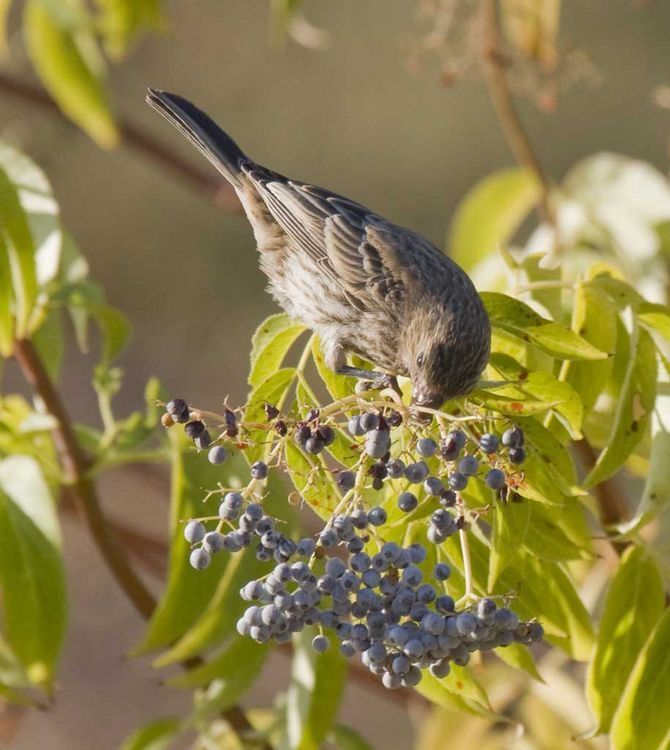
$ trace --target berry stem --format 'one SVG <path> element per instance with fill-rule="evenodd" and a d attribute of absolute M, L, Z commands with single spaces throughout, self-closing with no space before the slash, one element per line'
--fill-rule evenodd
<path fill-rule="evenodd" d="M 463 562 L 463 568 L 465 583 L 464 599 L 470 599 L 473 595 L 472 569 L 468 538 L 466 529 L 462 528 L 459 531 L 459 539 L 461 547 Z M 462 517 L 464 510 L 464 504 L 460 492 L 457 496 L 457 506 Z"/>

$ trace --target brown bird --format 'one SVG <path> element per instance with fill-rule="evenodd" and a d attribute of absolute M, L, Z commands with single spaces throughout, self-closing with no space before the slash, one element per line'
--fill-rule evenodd
<path fill-rule="evenodd" d="M 490 323 L 481 300 L 467 274 L 421 235 L 392 223 L 354 201 L 319 187 L 287 178 L 253 162 L 219 126 L 189 101 L 170 93 L 150 89 L 146 101 L 183 133 L 233 186 L 251 223 L 260 254 L 260 266 L 270 280 L 269 289 L 281 308 L 319 334 L 327 365 L 337 373 L 373 380 L 377 387 L 392 383 L 391 376 L 402 375 L 411 377 L 414 403 L 433 407 L 473 389 L 486 365 L 490 350 Z M 346 352 L 355 352 L 381 368 L 383 373 L 348 366 Z"/>

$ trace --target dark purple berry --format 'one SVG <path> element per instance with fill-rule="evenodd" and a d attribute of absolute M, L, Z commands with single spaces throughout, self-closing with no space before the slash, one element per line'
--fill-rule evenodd
<path fill-rule="evenodd" d="M 517 465 L 521 464 L 525 461 L 526 457 L 526 450 L 522 447 L 516 447 L 514 448 L 510 448 L 509 453 L 509 459 L 511 463 Z"/>
<path fill-rule="evenodd" d="M 195 440 L 205 429 L 205 425 L 201 420 L 196 420 L 187 423 L 184 428 L 186 434 L 190 439 Z"/>

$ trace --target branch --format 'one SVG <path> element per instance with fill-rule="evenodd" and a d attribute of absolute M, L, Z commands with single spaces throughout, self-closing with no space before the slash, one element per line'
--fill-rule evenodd
<path fill-rule="evenodd" d="M 90 462 L 81 447 L 66 409 L 37 352 L 29 340 L 16 340 L 14 344 L 14 356 L 26 380 L 43 401 L 47 410 L 56 422 L 53 432 L 54 440 L 64 474 L 65 487 L 79 515 L 85 522 L 108 567 L 121 588 L 144 619 L 149 619 L 156 606 L 154 598 L 130 565 L 124 548 L 120 545 L 101 509 L 95 485 L 89 474 Z M 223 716 L 238 735 L 244 735 L 255 731 L 242 710 L 236 705 L 223 712 Z M 263 750 L 272 750 L 269 745 L 263 741 Z M 190 667 L 201 660 L 184 666 Z"/>
<path fill-rule="evenodd" d="M 233 188 L 226 182 L 220 179 L 212 172 L 202 170 L 192 165 L 160 143 L 153 136 L 122 119 L 118 125 L 124 142 L 147 159 L 170 171 L 194 190 L 205 195 L 220 208 L 228 212 L 241 212 L 241 205 Z M 30 104 L 49 111 L 53 114 L 62 117 L 62 113 L 57 105 L 43 89 L 0 72 L 0 92 L 5 92 Z"/>
<path fill-rule="evenodd" d="M 604 480 L 593 488 L 596 498 L 601 525 L 606 529 L 624 522 L 630 518 L 630 510 L 626 497 L 618 483 L 613 478 Z M 588 471 L 595 465 L 597 458 L 596 452 L 591 444 L 585 438 L 573 444 L 584 467 Z M 611 539 L 610 541 L 617 554 L 621 555 L 629 543 Z"/>
<path fill-rule="evenodd" d="M 540 196 L 538 210 L 541 220 L 555 227 L 556 219 L 550 200 L 550 181 L 537 157 L 516 110 L 507 75 L 507 66 L 502 49 L 503 43 L 498 13 L 498 0 L 481 0 L 480 15 L 482 38 L 482 63 L 490 97 L 509 146 L 518 163 L 534 173 L 540 186 Z M 616 480 L 608 479 L 594 487 L 601 524 L 607 528 L 622 522 L 630 516 L 625 496 Z M 596 452 L 586 439 L 575 443 L 575 448 L 584 466 L 590 469 L 596 462 Z M 611 541 L 614 549 L 620 554 L 626 546 L 622 542 Z"/>
<path fill-rule="evenodd" d="M 480 18 L 482 38 L 481 61 L 490 96 L 503 132 L 510 148 L 517 162 L 531 171 L 537 178 L 540 188 L 538 211 L 542 220 L 551 225 L 555 225 L 555 216 L 550 200 L 550 181 L 541 165 L 523 128 L 514 103 L 507 74 L 507 63 L 504 56 L 501 30 L 498 15 L 497 0 L 482 0 L 480 10 Z"/>

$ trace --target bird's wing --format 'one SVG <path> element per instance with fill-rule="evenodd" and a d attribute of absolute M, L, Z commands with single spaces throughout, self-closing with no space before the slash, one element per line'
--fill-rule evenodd
<path fill-rule="evenodd" d="M 329 277 L 339 285 L 352 303 L 360 309 L 401 304 L 412 276 L 406 248 L 410 233 L 385 221 L 364 207 L 348 199 L 324 189 L 287 179 L 262 168 L 255 167 L 245 171 L 248 178 L 274 218 L 298 250 L 307 253 Z"/>

